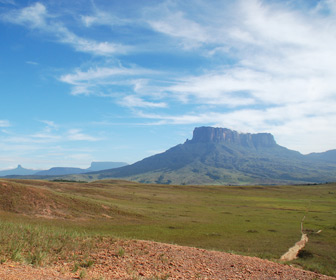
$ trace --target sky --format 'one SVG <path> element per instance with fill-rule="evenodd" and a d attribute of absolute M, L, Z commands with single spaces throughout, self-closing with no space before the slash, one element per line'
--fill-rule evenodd
<path fill-rule="evenodd" d="M 0 0 L 0 170 L 14 168 L 19 164 L 29 169 L 46 169 L 57 166 L 88 167 L 92 161 L 119 161 L 131 163 L 164 151 L 191 138 L 193 129 L 200 126 L 223 127 L 246 133 L 268 132 L 273 134 L 278 144 L 302 153 L 321 152 L 336 148 L 336 0 L 330 0 L 247 0 L 148 0 L 144 1 L 126 0 L 40 0 Z"/>

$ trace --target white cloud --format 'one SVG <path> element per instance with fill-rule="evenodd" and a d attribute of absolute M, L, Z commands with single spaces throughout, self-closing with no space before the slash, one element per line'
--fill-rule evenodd
<path fill-rule="evenodd" d="M 39 65 L 39 63 L 32 61 L 26 61 L 27 64 L 34 65 Z"/>
<path fill-rule="evenodd" d="M 120 85 L 128 87 L 132 89 L 137 87 L 139 81 L 131 79 L 131 77 L 144 75 L 155 74 L 155 71 L 145 69 L 137 68 L 127 68 L 120 66 L 116 67 L 101 67 L 91 68 L 85 71 L 77 69 L 74 73 L 68 74 L 63 75 L 59 78 L 61 82 L 67 83 L 73 86 L 71 93 L 74 95 L 84 94 L 86 95 L 93 94 L 103 96 L 110 96 L 107 94 L 100 88 L 109 85 Z"/>
<path fill-rule="evenodd" d="M 27 27 L 28 28 L 37 30 L 55 37 L 59 42 L 70 45 L 77 51 L 89 53 L 102 56 L 109 56 L 118 53 L 124 53 L 130 50 L 130 47 L 106 41 L 101 42 L 91 39 L 83 38 L 70 31 L 56 16 L 48 13 L 46 6 L 38 2 L 30 6 L 20 9 L 14 9 L 6 13 L 1 15 L 2 20 Z"/>
<path fill-rule="evenodd" d="M 59 141 L 63 138 L 62 137 L 59 133 L 56 133 L 59 127 L 54 121 L 46 120 L 40 120 L 41 123 L 45 124 L 45 127 L 41 130 L 28 136 L 24 136 L 28 142 L 37 143 L 50 143 Z"/>
<path fill-rule="evenodd" d="M 336 12 L 336 2 L 333 0 L 325 0 L 323 1 L 319 1 L 316 7 L 316 12 L 326 12 L 328 13 L 330 11 L 335 14 Z"/>
<path fill-rule="evenodd" d="M 62 137 L 58 135 L 56 135 L 46 132 L 37 132 L 39 133 L 32 134 L 30 139 L 26 139 L 27 142 L 37 143 L 41 143 L 56 142 L 62 139 Z M 18 138 L 19 141 L 22 141 L 20 140 L 22 139 Z"/>
<path fill-rule="evenodd" d="M 166 108 L 167 106 L 167 104 L 163 102 L 152 102 L 146 101 L 136 96 L 130 95 L 125 97 L 119 102 L 122 106 L 129 107 L 138 107 L 157 108 Z"/>
<path fill-rule="evenodd" d="M 84 22 L 85 26 L 89 27 L 95 23 L 96 21 L 97 23 L 98 17 L 92 16 L 83 16 L 81 17 L 83 24 Z"/>
<path fill-rule="evenodd" d="M 15 5 L 15 1 L 13 0 L 0 0 L 0 3 L 5 4 Z"/>
<path fill-rule="evenodd" d="M 310 101 L 315 102 L 319 100 L 328 100 L 334 98 L 336 91 L 336 86 L 333 82 L 336 78 L 336 72 L 334 77 L 330 71 L 330 76 L 307 75 L 306 77 L 301 77 L 288 75 L 284 72 L 280 76 L 267 72 L 239 67 L 226 70 L 218 70 L 208 74 L 199 76 L 187 77 L 170 87 L 166 88 L 167 91 L 175 94 L 176 98 L 186 101 L 207 104 L 225 104 L 229 107 L 252 105 L 256 104 L 263 105 L 280 105 Z"/>
<path fill-rule="evenodd" d="M 108 42 L 106 41 L 102 42 L 98 42 L 94 40 L 82 38 L 69 31 L 68 29 L 62 26 L 58 26 L 56 30 L 56 34 L 55 34 L 58 38 L 60 42 L 71 45 L 78 51 L 84 52 L 91 53 L 95 55 L 107 56 L 112 55 L 118 53 L 125 53 L 130 50 L 130 47 L 119 44 Z"/>
<path fill-rule="evenodd" d="M 2 16 L 3 19 L 9 22 L 21 25 L 28 26 L 32 28 L 46 28 L 47 24 L 46 23 L 46 19 L 48 16 L 47 11 L 44 5 L 38 2 L 28 7 L 23 8 L 20 10 L 14 10 L 10 12 L 3 15 Z"/>
<path fill-rule="evenodd" d="M 321 1 L 319 5 L 329 8 L 330 14 L 319 14 L 320 9 L 306 12 L 293 9 L 289 6 L 257 0 L 238 1 L 234 4 L 227 2 L 218 3 L 217 9 L 213 9 L 212 5 L 204 5 L 204 1 L 197 1 L 194 8 L 187 9 L 171 1 L 165 2 L 157 8 L 147 10 L 147 21 L 153 29 L 173 38 L 180 38 L 182 43 L 215 57 L 232 56 L 237 62 L 232 65 L 219 66 L 206 70 L 204 74 L 194 76 L 190 75 L 177 79 L 172 86 L 164 87 L 164 91 L 186 104 L 196 104 L 223 105 L 227 107 L 266 106 L 284 106 L 309 101 L 313 103 L 321 101 L 327 104 L 334 99 L 336 92 L 336 73 L 335 69 L 336 61 L 336 25 L 334 5 L 331 1 Z M 202 8 L 202 16 L 191 12 Z"/>
<path fill-rule="evenodd" d="M 61 148 L 57 146 L 50 146 L 46 148 L 36 145 L 4 145 L 6 146 L 0 144 L 0 148 L 5 150 L 7 152 L 0 154 L 0 169 L 3 170 L 16 168 L 19 163 L 25 168 L 31 169 L 44 170 L 48 169 L 52 167 L 61 166 L 66 166 L 86 168 L 90 165 L 88 164 L 93 161 L 94 157 L 88 152 L 84 149 L 78 148 L 67 149 Z M 38 154 L 39 152 L 43 152 L 43 154 Z"/>
<path fill-rule="evenodd" d="M 105 25 L 113 27 L 115 26 L 126 25 L 131 23 L 133 21 L 127 20 L 129 19 L 120 18 L 114 15 L 110 12 L 105 12 L 101 10 L 95 9 L 95 11 L 92 15 L 88 16 L 81 16 L 81 19 L 83 23 L 86 27 L 90 27 L 96 25 Z"/>
<path fill-rule="evenodd" d="M 199 76 L 187 77 L 180 81 L 177 81 L 175 85 L 166 88 L 167 91 L 173 93 L 175 97 L 183 102 L 189 102 L 201 104 L 224 105 L 231 107 L 251 105 L 256 103 L 255 99 L 250 93 L 254 88 L 250 86 L 256 83 L 254 74 L 244 69 L 237 69 L 235 70 L 219 71 Z"/>
<path fill-rule="evenodd" d="M 60 77 L 60 80 L 63 82 L 68 83 L 73 85 L 77 85 L 84 81 L 101 80 L 103 80 L 114 76 L 127 75 L 134 75 L 139 74 L 139 71 L 135 69 L 120 68 L 114 67 L 116 68 L 101 67 L 103 68 L 91 68 L 86 71 L 82 71 L 78 69 L 76 70 L 74 74 L 67 74 Z"/>
<path fill-rule="evenodd" d="M 169 36 L 180 38 L 182 39 L 183 46 L 188 49 L 194 47 L 199 46 L 200 43 L 204 43 L 212 39 L 208 37 L 206 32 L 202 26 L 195 22 L 185 18 L 183 12 L 176 12 L 174 13 L 167 13 L 165 18 L 161 19 L 151 20 L 148 21 L 149 24 L 155 31 L 163 33 Z"/>
<path fill-rule="evenodd" d="M 11 125 L 9 121 L 7 120 L 0 120 L 0 127 L 10 127 Z"/>
<path fill-rule="evenodd" d="M 67 133 L 67 139 L 71 140 L 72 141 L 96 141 L 100 140 L 99 138 L 95 137 L 82 133 L 80 129 L 69 129 Z"/>
<path fill-rule="evenodd" d="M 42 120 L 40 121 L 48 126 L 46 127 L 52 128 L 56 128 L 60 127 L 53 121 L 47 120 Z"/>
<path fill-rule="evenodd" d="M 23 147 L 30 145 L 35 146 L 33 145 L 40 144 L 42 145 L 47 144 L 53 144 L 62 143 L 67 140 L 76 141 L 98 141 L 103 139 L 96 137 L 83 133 L 81 129 L 68 129 L 64 132 L 64 128 L 57 124 L 53 121 L 47 120 L 40 120 L 41 123 L 45 124 L 45 127 L 42 129 L 33 133 L 27 134 L 20 134 L 16 132 L 12 131 L 7 131 L 6 136 L 2 137 L 0 144 L 2 143 L 8 145 L 14 144 L 15 145 L 23 145 Z M 39 148 L 37 145 L 35 149 Z"/>

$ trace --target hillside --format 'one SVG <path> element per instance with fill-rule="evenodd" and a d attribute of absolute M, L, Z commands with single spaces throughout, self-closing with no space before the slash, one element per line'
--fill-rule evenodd
<path fill-rule="evenodd" d="M 129 166 L 98 172 L 92 172 L 77 178 L 85 180 L 112 178 L 123 178 L 145 183 L 180 184 L 232 184 L 236 185 L 253 184 L 279 184 L 316 183 L 336 181 L 336 163 L 332 160 L 334 152 L 330 151 L 325 154 L 309 155 L 303 155 L 296 151 L 290 150 L 277 144 L 272 134 L 266 133 L 253 134 L 247 133 L 241 133 L 223 128 L 201 127 L 194 130 L 193 138 L 162 153 L 144 159 Z"/>
<path fill-rule="evenodd" d="M 97 219 L 107 217 L 117 219 L 130 217 L 134 214 L 122 211 L 114 207 L 107 206 L 102 203 L 98 203 L 93 200 L 87 199 L 83 196 L 74 196 L 67 192 L 62 192 L 62 186 L 63 185 L 44 181 L 19 180 L 17 181 L 0 181 L 0 211 L 35 217 L 51 219 L 80 219 L 80 220 L 92 218 Z M 71 189 L 81 188 L 80 184 L 72 184 Z"/>

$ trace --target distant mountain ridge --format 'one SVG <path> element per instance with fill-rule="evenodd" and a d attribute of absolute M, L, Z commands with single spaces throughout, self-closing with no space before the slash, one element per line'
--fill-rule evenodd
<path fill-rule="evenodd" d="M 329 162 L 336 163 L 336 148 L 335 150 L 331 150 L 321 153 L 312 153 L 307 155 L 310 159 L 324 161 Z"/>
<path fill-rule="evenodd" d="M 261 184 L 314 183 L 336 181 L 336 163 L 331 159 L 336 150 L 329 151 L 325 153 L 304 155 L 296 151 L 290 150 L 277 144 L 272 134 L 268 133 L 241 133 L 225 128 L 199 127 L 194 129 L 193 138 L 162 153 L 144 159 L 128 166 L 97 172 L 91 172 L 82 176 L 88 178 L 102 179 L 107 178 L 122 178 L 147 183 L 186 184 Z"/>
<path fill-rule="evenodd" d="M 36 173 L 33 175 L 42 176 L 50 176 L 61 175 L 78 174 L 87 172 L 87 170 L 85 169 L 69 167 L 54 167 L 47 170 L 44 170 Z"/>
<path fill-rule="evenodd" d="M 15 169 L 5 170 L 0 171 L 0 177 L 2 177 L 10 175 L 20 175 L 24 176 L 25 175 L 32 175 L 40 171 L 41 170 L 35 170 L 23 168 L 20 164 Z"/>
<path fill-rule="evenodd" d="M 241 133 L 226 128 L 204 127 L 198 127 L 194 129 L 192 139 L 169 149 L 162 153 L 151 156 L 133 164 L 120 167 L 113 166 L 109 167 L 103 163 L 92 163 L 89 169 L 63 168 L 53 168 L 28 177 L 34 179 L 61 179 L 87 181 L 112 178 L 125 179 L 145 183 L 176 184 L 202 184 L 241 185 L 270 184 L 297 184 L 336 182 L 336 150 L 332 150 L 322 153 L 315 153 L 304 155 L 296 151 L 290 150 L 277 144 L 272 134 L 268 133 Z M 101 168 L 105 170 L 96 170 Z"/>
<path fill-rule="evenodd" d="M 91 162 L 91 166 L 87 169 L 86 168 L 86 172 L 89 171 L 97 171 L 102 170 L 115 168 L 122 167 L 128 165 L 128 163 L 122 162 L 111 162 L 107 161 L 105 162 Z"/>
<path fill-rule="evenodd" d="M 54 167 L 47 170 L 39 170 L 25 169 L 19 164 L 17 168 L 9 170 L 0 171 L 0 177 L 15 175 L 27 176 L 31 175 L 42 176 L 57 176 L 73 174 L 79 174 L 88 172 L 93 171 L 97 171 L 125 166 L 129 164 L 122 162 L 92 162 L 89 168 L 85 169 L 70 167 Z"/>

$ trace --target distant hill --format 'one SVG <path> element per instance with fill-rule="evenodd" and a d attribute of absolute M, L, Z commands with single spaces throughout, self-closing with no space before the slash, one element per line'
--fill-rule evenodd
<path fill-rule="evenodd" d="M 98 171 L 103 170 L 116 168 L 121 167 L 128 165 L 127 163 L 123 162 L 92 162 L 90 167 L 89 168 L 85 170 L 85 172 L 92 171 Z"/>
<path fill-rule="evenodd" d="M 92 162 L 90 167 L 86 169 L 77 168 L 69 167 L 54 167 L 48 170 L 38 172 L 33 175 L 42 176 L 56 176 L 74 174 L 79 174 L 88 172 L 93 171 L 100 171 L 106 169 L 110 169 L 125 166 L 129 164 L 122 162 Z"/>
<path fill-rule="evenodd" d="M 290 150 L 277 144 L 272 134 L 266 133 L 251 134 L 247 133 L 240 133 L 226 128 L 200 127 L 194 130 L 192 140 L 188 140 L 183 144 L 178 145 L 162 153 L 147 158 L 128 166 L 81 175 L 83 179 L 122 178 L 147 183 L 182 184 L 254 184 L 315 183 L 336 181 L 336 163 L 332 160 L 334 151 L 313 155 L 303 155 L 296 151 Z"/>
<path fill-rule="evenodd" d="M 10 175 L 32 175 L 40 171 L 38 170 L 26 169 L 24 168 L 20 165 L 18 165 L 17 168 L 13 169 L 0 171 L 0 177 L 4 177 Z"/>
<path fill-rule="evenodd" d="M 321 153 L 312 153 L 307 155 L 308 158 L 315 160 L 317 160 L 329 162 L 336 163 L 336 149 L 332 150 L 331 150 Z"/>
<path fill-rule="evenodd" d="M 71 167 L 54 167 L 47 170 L 33 170 L 22 168 L 21 164 L 15 169 L 0 171 L 0 177 L 11 176 L 27 176 L 34 175 L 34 178 L 39 178 L 39 176 L 59 176 L 73 174 L 79 174 L 88 172 L 93 171 L 98 171 L 106 169 L 110 169 L 125 166 L 129 164 L 122 162 L 92 162 L 90 167 L 86 169 L 77 168 Z"/>
<path fill-rule="evenodd" d="M 61 175 L 76 174 L 85 173 L 86 171 L 86 169 L 77 168 L 69 167 L 53 167 L 53 168 L 35 173 L 34 175 L 41 176 L 48 176 Z"/>

